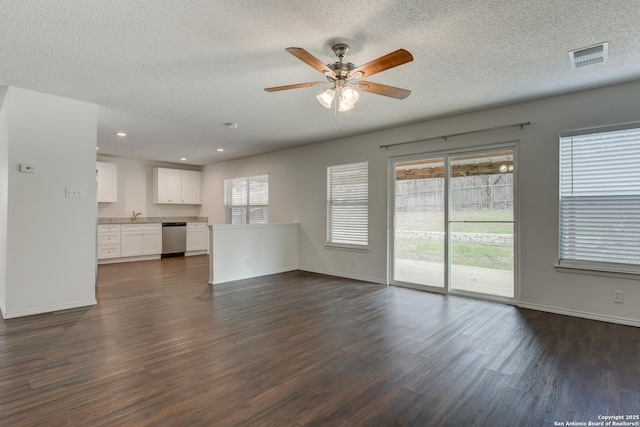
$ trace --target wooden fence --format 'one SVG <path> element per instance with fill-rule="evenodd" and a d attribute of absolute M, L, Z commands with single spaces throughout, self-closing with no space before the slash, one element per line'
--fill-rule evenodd
<path fill-rule="evenodd" d="M 456 210 L 496 210 L 513 208 L 513 173 L 482 175 L 463 177 L 455 177 L 450 180 L 451 191 L 450 191 L 452 207 Z M 434 178 L 430 179 L 402 180 L 396 181 L 396 211 L 442 211 L 444 207 L 444 178 Z"/>

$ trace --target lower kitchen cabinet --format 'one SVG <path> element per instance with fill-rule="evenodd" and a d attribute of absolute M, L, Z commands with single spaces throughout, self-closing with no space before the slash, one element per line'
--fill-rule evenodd
<path fill-rule="evenodd" d="M 149 255 L 159 255 L 162 251 L 162 225 L 159 223 L 155 224 L 125 224 L 121 225 L 120 251 L 120 257 L 125 257 Z"/>
<path fill-rule="evenodd" d="M 196 222 L 192 223 L 187 223 L 186 250 L 189 251 L 206 251 L 208 248 L 208 227 L 206 222 Z"/>
<path fill-rule="evenodd" d="M 103 225 L 98 225 L 97 230 L 97 259 L 101 259 L 120 258 L 120 224 L 105 224 Z"/>
<path fill-rule="evenodd" d="M 163 230 L 162 223 L 135 222 L 127 221 L 126 223 L 106 224 L 98 224 L 97 229 L 97 246 L 96 251 L 99 264 L 103 264 L 136 261 L 161 258 L 163 248 Z M 209 250 L 209 235 L 208 222 L 204 221 L 187 222 L 182 218 L 176 218 L 177 222 L 186 222 L 186 248 L 185 255 L 195 255 L 206 254 Z M 157 220 L 161 218 L 153 218 Z"/>
<path fill-rule="evenodd" d="M 120 245 L 100 245 L 97 249 L 97 256 L 99 260 L 101 259 L 120 258 Z"/>

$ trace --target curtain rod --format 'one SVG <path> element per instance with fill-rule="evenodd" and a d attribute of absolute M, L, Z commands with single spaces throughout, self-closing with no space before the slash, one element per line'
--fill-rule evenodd
<path fill-rule="evenodd" d="M 441 139 L 445 141 L 449 138 L 477 133 L 493 131 L 516 127 L 524 128 L 524 126 L 531 125 L 530 121 L 524 122 L 494 127 L 470 131 L 453 134 L 439 136 L 397 143 L 385 145 L 380 145 L 380 149 L 381 148 L 389 149 L 387 148 L 403 145 L 434 140 Z"/>

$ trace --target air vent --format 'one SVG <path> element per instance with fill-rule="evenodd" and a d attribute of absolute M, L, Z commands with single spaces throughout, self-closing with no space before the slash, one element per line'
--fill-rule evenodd
<path fill-rule="evenodd" d="M 607 61 L 608 51 L 608 41 L 600 44 L 579 49 L 569 52 L 572 68 L 577 68 L 599 63 L 603 63 Z"/>

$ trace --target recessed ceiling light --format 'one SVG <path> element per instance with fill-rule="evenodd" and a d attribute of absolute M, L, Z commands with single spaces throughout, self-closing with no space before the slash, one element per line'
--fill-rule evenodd
<path fill-rule="evenodd" d="M 183 157 L 179 159 L 182 161 L 186 161 L 188 159 L 184 157 Z"/>
<path fill-rule="evenodd" d="M 99 147 L 96 147 L 96 150 L 99 150 Z"/>
<path fill-rule="evenodd" d="M 124 132 L 116 132 L 115 135 L 120 137 L 124 137 L 128 135 Z"/>
<path fill-rule="evenodd" d="M 218 148 L 217 150 L 218 152 L 222 152 L 225 150 L 222 148 Z"/>

